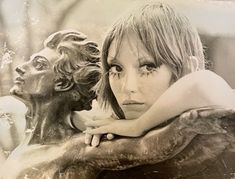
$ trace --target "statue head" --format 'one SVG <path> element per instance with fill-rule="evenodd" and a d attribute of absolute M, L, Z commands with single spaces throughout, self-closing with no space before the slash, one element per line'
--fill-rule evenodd
<path fill-rule="evenodd" d="M 14 87 L 11 89 L 11 93 L 26 103 L 33 100 L 46 102 L 51 100 L 54 98 L 60 99 L 69 104 L 70 108 L 73 110 L 85 110 L 91 109 L 91 102 L 96 96 L 95 92 L 93 89 L 100 77 L 100 65 L 99 67 L 100 52 L 95 42 L 89 41 L 85 35 L 76 31 L 59 31 L 49 36 L 44 42 L 44 48 L 30 57 L 30 60 L 22 64 L 16 68 L 16 72 L 19 74 L 16 78 Z"/>

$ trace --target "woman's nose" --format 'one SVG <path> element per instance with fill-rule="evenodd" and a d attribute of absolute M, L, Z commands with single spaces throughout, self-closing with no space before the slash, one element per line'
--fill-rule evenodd
<path fill-rule="evenodd" d="M 24 70 L 22 66 L 17 66 L 19 67 L 16 67 L 15 71 L 21 75 L 23 75 L 25 72 L 25 68 Z"/>
<path fill-rule="evenodd" d="M 122 86 L 122 90 L 125 92 L 129 93 L 133 93 L 137 92 L 138 88 L 138 83 L 137 76 L 134 72 L 130 72 L 128 73 L 124 76 L 124 80 Z"/>

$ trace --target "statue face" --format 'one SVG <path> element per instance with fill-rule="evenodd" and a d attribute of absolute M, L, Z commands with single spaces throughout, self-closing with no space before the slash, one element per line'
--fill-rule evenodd
<path fill-rule="evenodd" d="M 13 88 L 11 89 L 11 93 L 22 99 L 27 100 L 31 99 L 33 97 L 45 98 L 45 99 L 52 95 L 53 95 L 54 89 L 54 84 L 55 74 L 53 68 L 54 63 L 58 59 L 59 55 L 56 51 L 49 48 L 45 48 L 43 49 L 37 53 L 33 54 L 30 58 L 30 60 L 24 63 L 16 68 L 16 73 L 17 71 L 18 75 L 15 80 Z"/>

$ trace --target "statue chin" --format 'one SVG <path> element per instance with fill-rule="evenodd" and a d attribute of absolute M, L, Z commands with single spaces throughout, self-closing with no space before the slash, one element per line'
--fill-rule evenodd
<path fill-rule="evenodd" d="M 23 89 L 17 85 L 14 85 L 10 90 L 10 94 L 14 96 L 16 96 L 20 98 L 22 98 L 23 94 Z"/>

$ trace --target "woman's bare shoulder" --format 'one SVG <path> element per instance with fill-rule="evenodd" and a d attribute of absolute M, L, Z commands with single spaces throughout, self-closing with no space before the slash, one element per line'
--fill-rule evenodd
<path fill-rule="evenodd" d="M 210 90 L 214 88 L 215 89 L 227 89 L 231 90 L 232 89 L 226 81 L 225 79 L 224 79 L 220 76 L 214 72 L 209 70 L 199 70 L 201 71 L 197 71 L 184 76 L 178 81 L 182 83 L 190 83 L 195 86 L 194 87 L 198 88 L 199 87 L 203 89 L 204 90 L 206 89 Z"/>
<path fill-rule="evenodd" d="M 196 71 L 188 74 L 184 76 L 187 78 L 201 78 L 208 79 L 212 78 L 217 79 L 215 78 L 220 79 L 222 78 L 219 76 L 219 75 L 212 71 L 208 70 L 198 70 L 200 71 Z"/>

